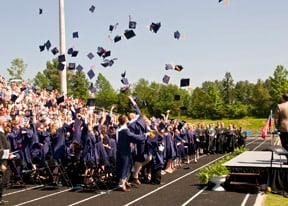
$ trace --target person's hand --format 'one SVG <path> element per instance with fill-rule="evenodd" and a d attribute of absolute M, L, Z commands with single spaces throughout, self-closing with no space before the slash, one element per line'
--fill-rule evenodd
<path fill-rule="evenodd" d="M 170 112 L 170 110 L 166 110 L 168 111 L 165 113 L 169 114 Z"/>
<path fill-rule="evenodd" d="M 26 134 L 28 132 L 24 130 L 23 131 L 22 129 L 21 134 Z"/>
<path fill-rule="evenodd" d="M 16 157 L 13 153 L 9 153 L 9 155 L 8 159 L 10 160 L 15 158 Z"/>
<path fill-rule="evenodd" d="M 7 168 L 3 163 L 1 166 L 1 171 L 4 173 L 7 169 Z"/>

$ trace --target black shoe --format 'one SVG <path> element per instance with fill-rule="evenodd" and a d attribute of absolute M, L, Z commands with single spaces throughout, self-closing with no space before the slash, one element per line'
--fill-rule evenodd
<path fill-rule="evenodd" d="M 8 201 L 2 200 L 0 201 L 0 205 L 8 205 Z"/>

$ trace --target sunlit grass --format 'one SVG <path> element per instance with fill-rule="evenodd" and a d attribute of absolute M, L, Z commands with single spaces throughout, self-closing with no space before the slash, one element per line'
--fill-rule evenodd
<path fill-rule="evenodd" d="M 274 194 L 270 193 L 267 193 L 266 196 L 265 202 L 264 206 L 288 206 L 288 198 L 286 198 L 281 195 Z"/>

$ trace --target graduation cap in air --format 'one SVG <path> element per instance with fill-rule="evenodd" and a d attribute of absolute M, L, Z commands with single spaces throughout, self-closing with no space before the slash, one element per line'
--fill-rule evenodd
<path fill-rule="evenodd" d="M 170 80 L 170 76 L 166 75 L 165 74 L 162 80 L 163 83 L 168 84 Z"/>
<path fill-rule="evenodd" d="M 47 100 L 44 106 L 49 108 L 53 106 L 52 101 L 51 100 Z"/>
<path fill-rule="evenodd" d="M 76 50 L 73 51 L 71 56 L 74 57 L 76 57 L 78 55 L 78 51 Z"/>
<path fill-rule="evenodd" d="M 80 72 L 81 70 L 82 72 L 83 68 L 80 64 L 76 67 L 76 70 Z"/>
<path fill-rule="evenodd" d="M 45 45 L 41 45 L 39 46 L 40 52 L 41 52 L 45 50 Z"/>
<path fill-rule="evenodd" d="M 175 70 L 179 71 L 179 72 L 183 70 L 183 66 L 181 65 L 176 65 L 175 68 Z"/>
<path fill-rule="evenodd" d="M 59 63 L 57 67 L 58 70 L 63 71 L 65 68 L 65 64 L 61 63 Z"/>
<path fill-rule="evenodd" d="M 75 70 L 76 64 L 74 63 L 69 63 L 69 67 L 68 65 L 69 70 Z"/>
<path fill-rule="evenodd" d="M 119 42 L 121 40 L 121 36 L 117 35 L 114 37 L 114 43 Z"/>
<path fill-rule="evenodd" d="M 61 55 L 59 55 L 58 58 L 58 62 L 62 62 L 61 63 L 66 61 L 65 55 L 63 54 Z"/>
<path fill-rule="evenodd" d="M 96 99 L 94 98 L 89 98 L 87 101 L 87 106 L 95 106 L 96 103 Z"/>
<path fill-rule="evenodd" d="M 128 79 L 125 77 L 124 77 L 121 79 L 121 83 L 124 85 L 129 85 Z"/>
<path fill-rule="evenodd" d="M 74 49 L 72 47 L 68 49 L 67 53 L 70 55 L 73 53 Z"/>
<path fill-rule="evenodd" d="M 95 93 L 96 92 L 96 88 L 92 85 L 94 84 L 92 82 L 89 87 L 89 91 L 92 93 Z"/>
<path fill-rule="evenodd" d="M 136 103 L 138 100 L 138 96 L 133 96 L 133 99 Z"/>
<path fill-rule="evenodd" d="M 136 29 L 136 24 L 138 24 L 134 21 L 129 21 L 129 29 Z"/>
<path fill-rule="evenodd" d="M 135 36 L 136 36 L 135 32 L 132 30 L 126 30 L 124 34 L 124 37 L 125 35 L 126 39 L 130 39 Z"/>
<path fill-rule="evenodd" d="M 179 101 L 180 99 L 180 95 L 175 95 L 174 98 L 175 101 Z"/>
<path fill-rule="evenodd" d="M 161 26 L 161 23 L 159 22 L 157 23 L 152 23 L 150 26 L 150 31 L 155 32 L 153 33 L 157 33 Z"/>
<path fill-rule="evenodd" d="M 190 79 L 188 78 L 183 78 L 185 79 L 181 79 L 180 82 L 180 87 L 183 87 L 191 85 L 190 84 Z"/>
<path fill-rule="evenodd" d="M 89 79 L 93 79 L 95 76 L 95 74 L 93 70 L 91 68 L 87 73 L 87 74 L 89 78 Z"/>
<path fill-rule="evenodd" d="M 179 31 L 177 30 L 178 31 L 174 32 L 174 38 L 178 40 L 179 40 L 181 35 Z"/>
<path fill-rule="evenodd" d="M 56 98 L 57 104 L 62 104 L 60 103 L 64 102 L 64 96 L 57 96 Z"/>
<path fill-rule="evenodd" d="M 96 6 L 92 5 L 91 6 L 89 9 L 90 12 L 93 13 L 94 13 L 95 9 L 95 7 Z"/>
<path fill-rule="evenodd" d="M 14 102 L 17 100 L 18 96 L 14 94 L 12 94 L 11 97 L 11 101 Z"/>
<path fill-rule="evenodd" d="M 114 59 L 108 60 L 109 59 L 104 59 L 104 61 L 100 64 L 104 67 L 106 67 L 110 66 L 110 67 L 114 64 L 114 60 L 116 60 L 115 57 Z"/>
<path fill-rule="evenodd" d="M 45 44 L 46 49 L 49 50 L 51 47 L 52 46 L 50 40 L 48 40 Z"/>
<path fill-rule="evenodd" d="M 41 8 L 39 8 L 39 14 L 40 16 L 43 12 L 43 9 Z"/>
<path fill-rule="evenodd" d="M 90 60 L 94 58 L 94 57 L 93 53 L 90 52 L 87 56 Z"/>
<path fill-rule="evenodd" d="M 114 28 L 114 25 L 109 25 L 109 31 L 112 32 Z"/>
<path fill-rule="evenodd" d="M 98 57 L 99 55 L 101 57 L 105 52 L 104 48 L 103 47 L 98 47 L 97 50 Z"/>
<path fill-rule="evenodd" d="M 123 77 L 123 79 L 126 75 L 126 71 L 125 70 L 122 74 L 121 72 L 121 77 Z"/>
<path fill-rule="evenodd" d="M 57 47 L 54 47 L 51 51 L 53 55 L 55 55 L 60 52 L 59 51 L 57 48 Z"/>
<path fill-rule="evenodd" d="M 102 57 L 105 58 L 110 56 L 111 55 L 111 51 L 105 51 Z"/>
<path fill-rule="evenodd" d="M 72 36 L 74 37 L 72 38 L 79 38 L 78 32 L 73 32 Z"/>
<path fill-rule="evenodd" d="M 48 91 L 52 91 L 53 90 L 53 86 L 48 86 L 47 89 Z"/>
<path fill-rule="evenodd" d="M 224 0 L 218 0 L 218 3 L 220 3 Z"/>
<path fill-rule="evenodd" d="M 165 64 L 165 70 L 173 70 L 174 68 L 172 64 Z"/>

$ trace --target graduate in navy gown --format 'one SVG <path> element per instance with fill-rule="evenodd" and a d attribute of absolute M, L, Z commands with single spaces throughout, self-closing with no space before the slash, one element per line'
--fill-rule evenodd
<path fill-rule="evenodd" d="M 126 188 L 128 175 L 132 164 L 132 156 L 131 152 L 130 143 L 139 143 L 144 142 L 146 138 L 145 137 L 144 135 L 137 135 L 133 133 L 129 130 L 127 126 L 128 122 L 128 119 L 126 115 L 120 115 L 118 119 L 120 128 L 117 131 L 117 158 L 116 160 L 117 174 L 119 181 L 118 185 L 121 191 L 128 191 L 130 190 Z"/>

